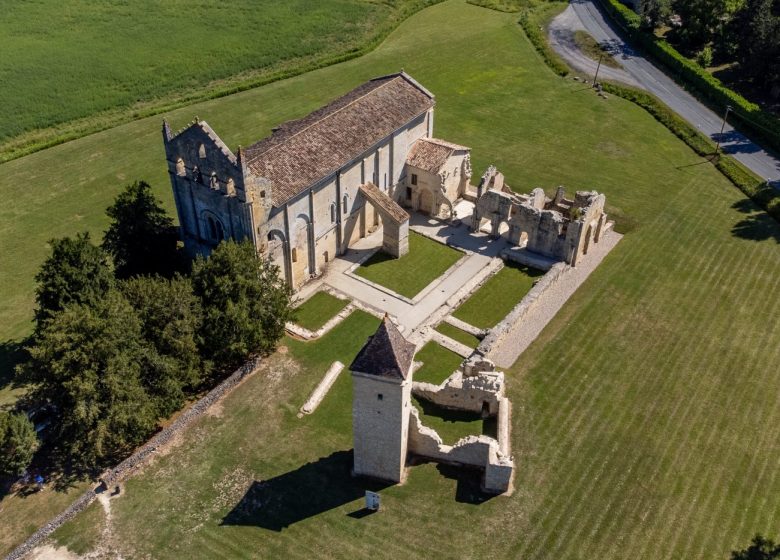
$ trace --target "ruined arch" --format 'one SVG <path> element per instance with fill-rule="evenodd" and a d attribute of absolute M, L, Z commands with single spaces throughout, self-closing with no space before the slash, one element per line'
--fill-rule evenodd
<path fill-rule="evenodd" d="M 216 244 L 226 239 L 226 228 L 218 216 L 210 211 L 204 211 L 202 214 L 202 220 L 204 224 L 204 231 L 205 231 L 209 241 Z"/>
<path fill-rule="evenodd" d="M 296 216 L 293 228 L 291 232 L 291 246 L 298 250 L 301 254 L 297 260 L 298 264 L 295 268 L 296 272 L 302 276 L 300 284 L 305 282 L 311 275 L 315 274 L 316 268 L 316 262 L 314 232 L 312 221 L 307 214 L 301 213 Z M 295 284 L 299 284 L 297 280 Z"/>
<path fill-rule="evenodd" d="M 292 287 L 291 258 L 289 243 L 284 233 L 281 230 L 275 229 L 268 232 L 267 239 L 269 243 L 268 248 L 268 255 L 270 260 L 282 263 L 282 270 L 286 283 Z M 274 259 L 274 254 L 279 252 L 280 250 L 282 259 Z"/>

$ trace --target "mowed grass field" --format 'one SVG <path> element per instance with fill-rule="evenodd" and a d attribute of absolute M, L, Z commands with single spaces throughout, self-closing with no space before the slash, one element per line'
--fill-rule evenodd
<path fill-rule="evenodd" d="M 377 2 L 358 0 L 256 0 L 252 2 L 200 2 L 139 0 L 131 3 L 44 0 L 37 2 L 5 2 L 0 20 L 0 73 L 3 82 L 0 88 L 0 155 L 15 145 L 10 139 L 33 142 L 105 124 L 160 105 L 205 98 L 217 90 L 234 87 L 269 74 L 359 50 L 389 29 L 392 20 L 415 5 L 416 0 Z M 69 121 L 79 121 L 78 126 L 55 128 Z"/>
<path fill-rule="evenodd" d="M 745 546 L 756 531 L 780 538 L 780 372 L 780 227 L 644 111 L 620 99 L 601 100 L 576 83 L 555 77 L 543 64 L 511 16 L 453 1 L 427 9 L 407 21 L 376 51 L 360 59 L 170 114 L 175 127 L 198 113 L 233 147 L 251 142 L 280 121 L 303 114 L 370 77 L 403 67 L 437 95 L 436 135 L 472 147 L 475 174 L 494 162 L 515 189 L 547 188 L 596 189 L 606 193 L 610 211 L 629 232 L 507 374 L 508 396 L 513 400 L 512 443 L 517 468 L 514 495 L 481 502 L 467 498 L 473 481 L 431 464 L 414 466 L 405 485 L 382 489 L 383 512 L 369 517 L 349 516 L 362 507 L 362 485 L 349 477 L 350 417 L 349 375 L 342 375 L 316 414 L 298 420 L 295 413 L 335 358 L 347 364 L 377 324 L 374 318 L 356 313 L 319 343 L 286 342 L 286 351 L 269 359 L 263 372 L 249 380 L 167 454 L 129 482 L 124 496 L 112 502 L 112 536 L 125 557 L 398 557 L 563 559 L 727 559 L 731 549 Z M 157 119 L 146 119 L 0 166 L 0 189 L 6 202 L 0 209 L 0 286 L 6 337 L 28 333 L 34 272 L 46 252 L 46 238 L 85 229 L 98 233 L 106 226 L 103 211 L 122 184 L 136 178 L 148 179 L 171 208 Z M 0 501 L 0 528 L 14 516 L 21 499 Z M 77 530 L 66 530 L 68 542 L 81 551 Z M 28 509 L 28 526 L 45 522 Z"/>

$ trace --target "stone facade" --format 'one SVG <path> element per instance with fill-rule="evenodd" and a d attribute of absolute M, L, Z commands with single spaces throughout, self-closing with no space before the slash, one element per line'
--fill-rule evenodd
<path fill-rule="evenodd" d="M 332 260 L 345 252 L 351 245 L 383 225 L 388 228 L 384 249 L 397 257 L 408 251 L 408 221 L 387 219 L 396 213 L 392 206 L 404 206 L 447 218 L 453 203 L 465 190 L 470 175 L 469 148 L 431 138 L 433 133 L 434 96 L 404 72 L 373 79 L 304 118 L 279 125 L 268 137 L 234 154 L 206 123 L 197 119 L 174 134 L 166 123 L 162 124 L 166 157 L 184 245 L 190 254 L 208 254 L 222 239 L 252 240 L 259 253 L 279 266 L 288 284 L 295 289 L 322 272 Z M 408 165 L 411 154 L 425 155 L 414 160 L 425 169 Z M 366 185 L 374 185 L 376 197 L 366 197 Z"/>
<path fill-rule="evenodd" d="M 353 396 L 354 474 L 396 482 L 403 481 L 407 456 L 409 454 L 444 463 L 480 468 L 484 471 L 483 490 L 493 493 L 504 493 L 510 490 L 514 466 L 509 447 L 510 403 L 504 395 L 504 377 L 489 360 L 477 356 L 465 361 L 462 368 L 439 386 L 426 383 L 413 383 L 410 369 L 414 346 L 406 342 L 390 320 L 386 317 L 376 334 L 369 339 L 352 364 Z M 463 438 L 454 445 L 445 445 L 437 432 L 422 423 L 419 412 L 411 403 L 411 394 L 445 408 L 469 411 L 497 417 L 497 438 L 477 434 Z"/>
<path fill-rule="evenodd" d="M 559 187 L 553 199 L 546 198 L 544 190 L 537 188 L 527 195 L 516 194 L 505 184 L 503 175 L 492 166 L 485 172 L 477 189 L 477 198 L 472 223 L 472 229 L 479 232 L 486 223 L 490 223 L 490 234 L 494 237 L 504 236 L 513 244 L 525 248 L 529 251 L 574 265 L 587 253 L 592 243 L 598 243 L 609 224 L 604 210 L 605 196 L 594 191 L 578 191 L 573 199 L 566 199 L 563 187 Z"/>

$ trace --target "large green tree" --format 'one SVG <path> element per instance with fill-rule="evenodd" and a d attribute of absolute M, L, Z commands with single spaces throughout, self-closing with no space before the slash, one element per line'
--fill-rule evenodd
<path fill-rule="evenodd" d="M 143 181 L 139 181 L 127 186 L 116 198 L 113 204 L 106 211 L 112 221 L 104 235 L 103 247 L 114 259 L 117 277 L 124 278 L 144 274 L 160 274 L 170 277 L 177 269 L 177 235 L 172 221 L 153 194 L 150 185 Z"/>
<path fill-rule="evenodd" d="M 639 13 L 642 18 L 642 22 L 644 26 L 650 29 L 654 29 L 663 23 L 664 20 L 670 15 L 671 9 L 671 0 L 640 0 L 639 7 Z"/>
<path fill-rule="evenodd" d="M 133 278 L 119 284 L 123 293 L 136 312 L 141 322 L 142 336 L 148 345 L 147 362 L 142 373 L 142 382 L 155 401 L 160 416 L 167 416 L 182 406 L 187 390 L 198 387 L 203 380 L 205 367 L 200 358 L 198 343 L 202 321 L 202 312 L 200 300 L 193 292 L 190 279 L 178 275 L 169 280 L 158 276 Z"/>
<path fill-rule="evenodd" d="M 0 475 L 17 476 L 23 473 L 29 465 L 38 446 L 38 441 L 34 426 L 24 413 L 4 412 L 0 410 Z"/>
<path fill-rule="evenodd" d="M 204 355 L 220 367 L 231 367 L 241 362 L 250 354 L 263 354 L 271 352 L 284 332 L 285 324 L 292 315 L 290 296 L 291 292 L 281 277 L 277 266 L 258 258 L 254 246 L 249 242 L 238 243 L 228 240 L 220 244 L 208 258 L 197 257 L 193 265 L 193 287 L 202 300 L 204 312 L 202 332 Z"/>
<path fill-rule="evenodd" d="M 29 350 L 31 358 L 24 367 L 28 379 L 33 383 L 32 400 L 53 404 L 57 412 L 57 421 L 54 427 L 57 442 L 76 465 L 94 467 L 123 453 L 144 440 L 154 428 L 156 420 L 156 406 L 142 385 L 143 367 L 148 361 L 149 349 L 142 338 L 142 325 L 134 309 L 118 290 L 109 290 L 104 297 L 90 305 L 71 304 L 52 317 L 38 335 Z"/>
<path fill-rule="evenodd" d="M 780 0 L 747 0 L 744 6 L 736 15 L 730 27 L 732 40 L 737 46 L 735 53 L 740 65 L 740 69 L 755 85 L 769 89 L 780 84 Z"/>
<path fill-rule="evenodd" d="M 81 233 L 72 238 L 66 237 L 49 241 L 53 252 L 42 265 L 35 278 L 37 283 L 36 294 L 37 307 L 35 313 L 37 331 L 56 313 L 71 304 L 91 304 L 103 297 L 113 283 L 114 279 L 109 260 L 104 252 L 92 243 L 88 233 Z"/>
<path fill-rule="evenodd" d="M 675 33 L 684 47 L 690 51 L 698 51 L 712 42 L 715 38 L 720 36 L 723 27 L 735 5 L 734 0 L 674 0 L 673 9 L 681 18 L 683 26 Z"/>

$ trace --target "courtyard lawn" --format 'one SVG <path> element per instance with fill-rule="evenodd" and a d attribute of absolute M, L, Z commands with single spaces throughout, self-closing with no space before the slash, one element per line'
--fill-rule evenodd
<path fill-rule="evenodd" d="M 493 327 L 501 321 L 528 292 L 531 288 L 535 279 L 544 274 L 543 272 L 513 263 L 507 261 L 503 268 L 486 282 L 467 300 L 456 309 L 453 316 L 476 327 L 485 329 Z"/>
<path fill-rule="evenodd" d="M 384 36 L 399 19 L 423 5 L 422 1 L 387 3 L 352 0 L 317 0 L 193 3 L 176 0 L 157 2 L 146 0 L 124 3 L 43 0 L 39 2 L 6 2 L 0 22 L 0 73 L 4 81 L 0 93 L 0 162 L 26 144 L 40 144 L 64 136 L 77 136 L 133 119 L 154 109 L 169 107 L 215 96 L 218 92 L 243 88 L 280 74 L 356 52 Z"/>
<path fill-rule="evenodd" d="M 412 403 L 417 408 L 422 424 L 436 431 L 445 445 L 453 445 L 464 437 L 483 434 L 496 437 L 495 429 L 496 425 L 494 419 L 482 419 L 480 413 L 450 410 L 443 408 L 423 399 L 412 397 Z"/>
<path fill-rule="evenodd" d="M 358 275 L 383 286 L 401 295 L 411 299 L 458 261 L 464 255 L 460 251 L 439 243 L 413 231 L 409 232 L 409 254 L 397 259 L 381 251 L 377 252 L 353 272 Z"/>
<path fill-rule="evenodd" d="M 285 342 L 287 351 L 266 359 L 264 372 L 244 382 L 214 413 L 181 438 L 181 443 L 128 482 L 125 494 L 112 501 L 112 540 L 123 557 L 299 558 L 422 557 L 459 558 L 727 560 L 732 549 L 745 547 L 756 531 L 779 540 L 780 496 L 780 374 L 780 227 L 644 111 L 619 98 L 601 99 L 575 82 L 557 78 L 544 65 L 516 23 L 518 18 L 452 0 L 421 12 L 403 24 L 378 50 L 360 59 L 170 114 L 175 129 L 196 114 L 207 119 L 231 146 L 246 145 L 283 119 L 299 116 L 372 76 L 404 68 L 437 95 L 435 136 L 471 146 L 475 175 L 494 162 L 514 188 L 525 192 L 538 185 L 605 192 L 611 216 L 633 227 L 507 374 L 507 393 L 513 404 L 512 452 L 518 464 L 512 497 L 475 500 L 464 472 L 428 464 L 412 467 L 406 484 L 382 489 L 382 513 L 361 518 L 363 485 L 349 476 L 351 438 L 350 377 L 342 374 L 315 414 L 298 419 L 296 413 L 336 356 L 347 365 L 377 324 L 374 318 L 351 317 L 317 343 Z M 171 208 L 170 190 L 161 154 L 158 118 L 130 124 L 0 166 L 0 283 L 3 340 L 29 333 L 34 272 L 46 253 L 46 238 L 88 229 L 98 236 L 106 224 L 103 211 L 123 183 L 146 177 Z M 50 515 L 23 498 L 0 501 L 4 551 Z"/>
<path fill-rule="evenodd" d="M 296 309 L 295 323 L 311 331 L 316 331 L 326 324 L 328 321 L 340 312 L 350 303 L 346 300 L 338 298 L 326 292 L 321 291 L 316 293 Z"/>
<path fill-rule="evenodd" d="M 451 375 L 460 365 L 463 360 L 461 356 L 433 341 L 429 341 L 415 354 L 414 361 L 421 362 L 424 364 L 413 373 L 413 381 L 432 383 L 438 385 Z"/>
<path fill-rule="evenodd" d="M 480 343 L 480 339 L 477 337 L 454 326 L 446 322 L 442 322 L 434 329 L 446 336 L 471 348 L 476 348 Z"/>

